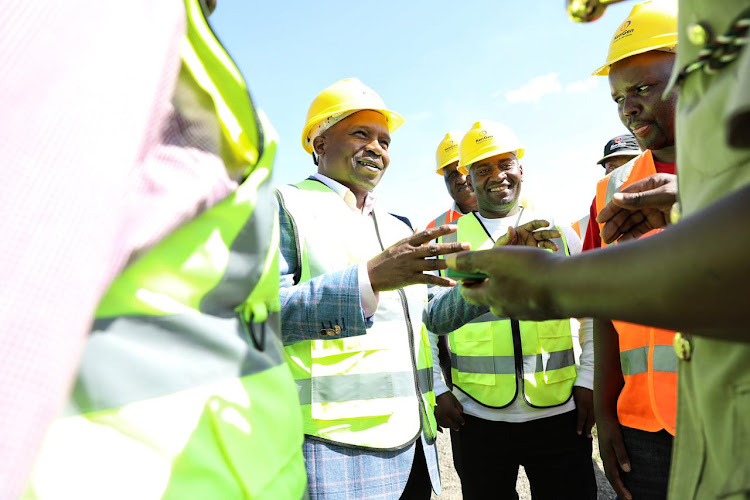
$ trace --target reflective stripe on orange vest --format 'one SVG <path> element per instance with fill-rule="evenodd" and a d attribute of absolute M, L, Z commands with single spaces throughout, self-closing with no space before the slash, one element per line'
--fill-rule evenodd
<path fill-rule="evenodd" d="M 578 235 L 581 240 L 584 239 L 589 222 L 590 217 L 591 216 L 587 215 L 579 220 L 574 222 L 571 226 Z"/>
<path fill-rule="evenodd" d="M 619 336 L 621 366 L 625 384 L 618 398 L 617 409 L 619 422 L 625 426 L 651 432 L 663 429 L 674 435 L 675 427 L 677 388 L 677 359 L 673 347 L 674 332 L 620 321 L 612 321 Z M 657 172 L 651 151 L 647 150 L 632 161 L 616 170 L 599 181 L 597 187 L 596 204 L 597 214 L 611 201 L 615 193 L 632 184 Z M 654 230 L 644 236 L 654 234 L 662 230 Z"/>
<path fill-rule="evenodd" d="M 432 221 L 427 225 L 427 229 L 440 226 L 446 224 L 450 224 L 454 222 L 458 219 L 464 215 L 452 208 L 442 214 Z"/>

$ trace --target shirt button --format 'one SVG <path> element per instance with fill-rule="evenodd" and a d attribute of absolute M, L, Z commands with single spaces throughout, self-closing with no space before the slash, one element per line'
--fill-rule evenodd
<path fill-rule="evenodd" d="M 676 355 L 680 360 L 685 361 L 689 361 L 691 357 L 692 351 L 692 346 L 689 337 L 682 335 L 681 333 L 677 332 L 674 337 L 673 343 Z"/>
<path fill-rule="evenodd" d="M 687 37 L 691 44 L 695 46 L 702 47 L 706 45 L 709 41 L 710 35 L 710 30 L 704 25 L 700 23 L 695 22 L 688 25 L 687 30 Z"/>

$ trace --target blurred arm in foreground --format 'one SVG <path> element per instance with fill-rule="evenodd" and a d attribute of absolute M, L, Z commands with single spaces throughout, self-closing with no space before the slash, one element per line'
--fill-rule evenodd
<path fill-rule="evenodd" d="M 465 272 L 483 272 L 491 277 L 473 287 L 463 287 L 462 293 L 470 303 L 490 305 L 493 314 L 532 320 L 572 317 L 608 318 L 651 325 L 674 330 L 688 330 L 696 334 L 731 340 L 748 341 L 745 313 L 748 298 L 737 290 L 735 284 L 750 281 L 750 268 L 747 264 L 747 249 L 750 244 L 750 233 L 738 230 L 746 225 L 750 202 L 750 187 L 747 186 L 653 237 L 564 259 L 552 253 L 526 248 L 506 247 L 477 252 L 467 252 L 445 258 L 449 267 Z M 612 269 L 629 269 L 613 279 Z"/>

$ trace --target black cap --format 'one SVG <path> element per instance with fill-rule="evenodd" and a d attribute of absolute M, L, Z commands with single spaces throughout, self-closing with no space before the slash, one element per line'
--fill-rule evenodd
<path fill-rule="evenodd" d="M 616 156 L 629 156 L 633 157 L 639 155 L 641 151 L 636 141 L 635 137 L 631 134 L 626 134 L 615 137 L 609 141 L 607 143 L 604 148 L 603 157 L 596 164 L 601 164 L 607 159 Z"/>

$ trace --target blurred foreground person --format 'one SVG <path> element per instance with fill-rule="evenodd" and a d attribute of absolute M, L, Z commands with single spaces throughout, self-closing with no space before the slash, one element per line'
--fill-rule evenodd
<path fill-rule="evenodd" d="M 53 94 L 31 94 L 46 101 L 46 117 L 55 109 L 55 125 L 40 152 L 18 161 L 38 179 L 25 222 L 33 224 L 33 212 L 43 207 L 53 222 L 34 227 L 35 234 L 48 228 L 63 237 L 48 248 L 55 251 L 38 264 L 50 273 L 29 292 L 27 283 L 15 292 L 35 298 L 45 311 L 30 316 L 54 319 L 54 353 L 35 345 L 19 351 L 21 357 L 34 353 L 39 366 L 25 366 L 30 372 L 4 374 L 3 391 L 22 391 L 21 376 L 36 377 L 38 398 L 25 396 L 44 409 L 23 436 L 1 440 L 3 460 L 21 458 L 19 466 L 4 465 L 3 498 L 14 498 L 37 441 L 64 394 L 79 353 L 82 357 L 64 415 L 50 426 L 25 496 L 29 498 L 301 498 L 306 495 L 301 424 L 294 383 L 281 351 L 277 272 L 278 228 L 270 178 L 275 148 L 275 132 L 253 105 L 242 77 L 214 36 L 206 20 L 211 4 L 189 0 L 183 4 L 130 5 L 123 11 L 108 3 L 106 11 L 90 6 L 75 12 L 88 22 L 80 32 L 65 24 L 66 36 L 55 41 L 68 51 L 52 63 L 56 85 Z M 47 334 L 36 320 L 14 334 L 44 340 Z M 41 119 L 34 105 L 19 121 L 23 134 L 40 137 L 25 129 Z M 20 239 L 39 260 L 43 236 Z M 39 198 L 61 174 L 65 177 L 49 200 Z M 27 409 L 3 398 L 3 406 L 28 417 Z M 39 156 L 55 170 L 32 168 Z M 83 346 L 84 330 L 95 316 L 93 327 Z M 77 62 L 97 60 L 94 71 Z M 20 360 L 11 360 L 11 369 L 21 370 Z M 101 299 L 98 294 L 118 272 Z M 78 36 L 87 41 L 78 52 Z M 22 135 L 20 149 L 30 141 Z"/>

